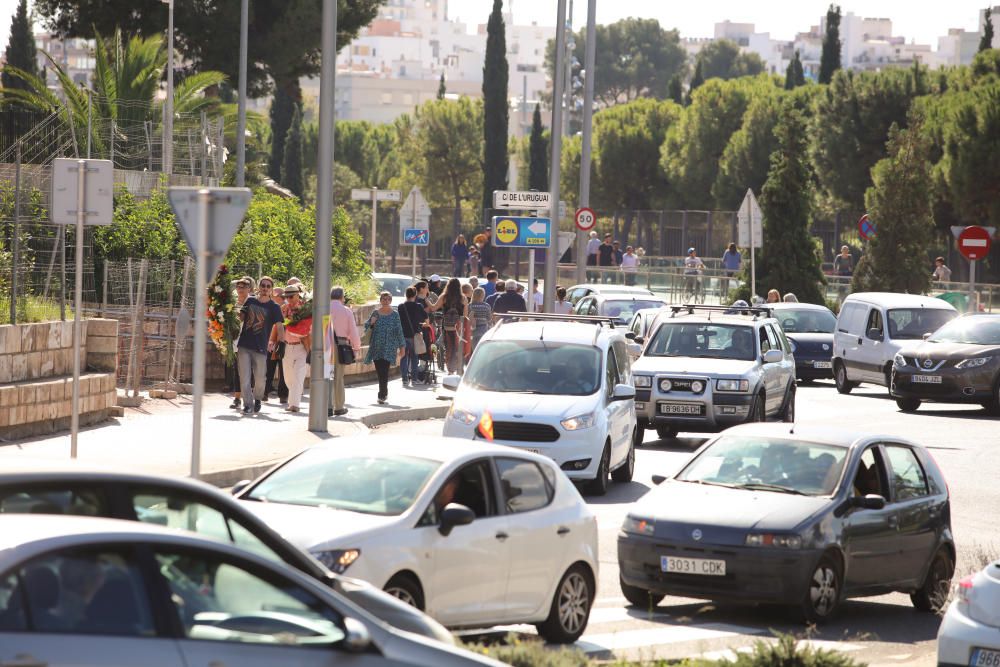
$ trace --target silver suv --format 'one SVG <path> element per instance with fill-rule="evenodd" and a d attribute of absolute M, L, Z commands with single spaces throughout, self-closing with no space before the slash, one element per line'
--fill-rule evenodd
<path fill-rule="evenodd" d="M 795 397 L 795 364 L 790 345 L 777 321 L 764 308 L 734 308 L 722 306 L 684 305 L 664 309 L 650 328 L 649 338 L 635 337 L 635 341 L 644 345 L 642 354 L 632 366 L 639 440 L 644 429 L 655 428 L 661 439 L 674 438 L 679 431 L 714 432 L 742 422 L 761 421 L 773 416 L 786 421 L 794 421 Z"/>

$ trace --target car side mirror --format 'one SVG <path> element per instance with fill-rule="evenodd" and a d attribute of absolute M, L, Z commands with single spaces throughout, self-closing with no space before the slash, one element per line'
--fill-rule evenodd
<path fill-rule="evenodd" d="M 872 328 L 867 331 L 867 337 L 873 340 L 882 341 L 884 337 L 882 331 L 876 328 Z"/>
<path fill-rule="evenodd" d="M 448 375 L 443 378 L 441 383 L 443 388 L 454 391 L 457 389 L 461 381 L 461 377 L 456 375 Z"/>
<path fill-rule="evenodd" d="M 637 343 L 629 343 L 627 346 L 627 352 L 631 357 L 637 358 L 641 356 L 642 352 L 642 346 Z"/>
<path fill-rule="evenodd" d="M 338 645 L 350 653 L 364 653 L 371 647 L 372 639 L 367 627 L 360 621 L 351 617 L 344 617 L 344 628 L 345 636 Z"/>
<path fill-rule="evenodd" d="M 635 340 L 636 336 L 635 332 L 630 331 L 625 334 L 625 338 L 629 340 Z"/>
<path fill-rule="evenodd" d="M 864 496 L 856 496 L 851 498 L 851 505 L 861 509 L 880 510 L 885 507 L 886 501 L 883 496 L 876 494 L 867 494 Z"/>
<path fill-rule="evenodd" d="M 927 332 L 922 335 L 922 340 L 926 341 L 927 340 L 933 335 L 932 332 Z"/>
<path fill-rule="evenodd" d="M 475 520 L 475 514 L 472 510 L 465 506 L 457 503 L 449 503 L 441 512 L 438 530 L 441 535 L 447 537 L 455 527 L 470 524 Z"/>
<path fill-rule="evenodd" d="M 241 480 L 232 486 L 231 493 L 233 496 L 237 496 L 245 490 L 251 484 L 251 480 L 243 479 L 245 480 Z"/>
<path fill-rule="evenodd" d="M 612 401 L 616 401 L 633 400 L 635 397 L 635 389 L 633 386 L 624 384 L 616 384 L 613 391 L 612 397 Z"/>
<path fill-rule="evenodd" d="M 780 363 L 784 358 L 784 354 L 782 350 L 773 349 L 765 352 L 763 356 L 763 363 L 767 364 L 772 363 Z"/>
<path fill-rule="evenodd" d="M 654 485 L 659 485 L 663 483 L 668 477 L 662 475 L 654 474 L 651 478 Z"/>

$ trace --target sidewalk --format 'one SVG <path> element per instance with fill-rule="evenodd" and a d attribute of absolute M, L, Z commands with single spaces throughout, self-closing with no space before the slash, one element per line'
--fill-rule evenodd
<path fill-rule="evenodd" d="M 450 404 L 450 391 L 429 387 L 403 388 L 399 379 L 390 382 L 388 405 L 377 405 L 377 383 L 348 387 L 346 391 L 348 415 L 328 419 L 328 433 L 308 432 L 308 396 L 303 398 L 302 413 L 288 413 L 273 397 L 257 415 L 245 415 L 229 406 L 233 399 L 223 394 L 205 394 L 202 408 L 201 479 L 218 486 L 229 486 L 242 479 L 251 479 L 277 463 L 309 446 L 331 438 L 368 433 L 369 428 L 392 422 L 443 417 Z M 140 408 L 125 408 L 125 415 L 81 430 L 78 439 L 78 460 L 89 466 L 120 468 L 154 474 L 187 476 L 190 472 L 192 421 L 191 396 L 183 395 L 174 400 L 149 399 Z M 68 432 L 52 436 L 0 443 L 0 465 L 18 458 L 70 460 L 70 436 Z"/>

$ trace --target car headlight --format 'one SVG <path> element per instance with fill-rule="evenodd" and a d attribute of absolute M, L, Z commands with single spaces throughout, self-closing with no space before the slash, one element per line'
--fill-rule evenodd
<path fill-rule="evenodd" d="M 587 413 L 562 420 L 560 423 L 567 431 L 575 431 L 593 427 L 595 423 L 595 413 Z"/>
<path fill-rule="evenodd" d="M 904 356 L 900 353 L 896 353 L 893 358 L 893 362 L 894 366 L 899 368 L 906 366 L 906 361 Z"/>
<path fill-rule="evenodd" d="M 749 381 L 745 379 L 718 379 L 716 382 L 716 388 L 718 391 L 739 392 L 745 392 L 749 391 Z"/>
<path fill-rule="evenodd" d="M 699 380 L 696 380 L 691 383 L 691 389 L 693 393 L 701 393 L 705 387 L 705 383 Z"/>
<path fill-rule="evenodd" d="M 655 533 L 655 521 L 649 519 L 639 518 L 627 515 L 622 524 L 622 530 L 627 533 L 651 536 Z"/>
<path fill-rule="evenodd" d="M 987 364 L 992 359 L 991 355 L 986 357 L 979 357 L 966 359 L 959 362 L 955 365 L 955 368 L 962 369 L 976 368 Z"/>
<path fill-rule="evenodd" d="M 633 378 L 635 388 L 650 388 L 652 384 L 652 379 L 650 376 L 638 375 L 634 375 Z"/>
<path fill-rule="evenodd" d="M 474 413 L 458 407 L 453 406 L 449 412 L 448 418 L 457 421 L 466 426 L 475 424 L 479 417 Z"/>
<path fill-rule="evenodd" d="M 802 538 L 797 535 L 757 534 L 751 533 L 746 536 L 745 545 L 749 547 L 771 547 L 793 549 L 799 549 L 802 545 Z"/>
<path fill-rule="evenodd" d="M 344 573 L 361 555 L 361 549 L 348 549 L 324 551 L 320 552 L 314 554 L 321 563 L 332 571 L 338 574 Z"/>

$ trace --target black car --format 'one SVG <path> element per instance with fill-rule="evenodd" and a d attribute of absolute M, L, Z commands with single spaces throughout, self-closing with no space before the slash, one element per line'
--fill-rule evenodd
<path fill-rule="evenodd" d="M 144 522 L 196 532 L 256 553 L 285 564 L 323 582 L 356 605 L 384 621 L 401 629 L 447 643 L 455 643 L 452 635 L 438 622 L 365 582 L 331 572 L 308 553 L 292 545 L 228 494 L 204 483 L 190 479 L 108 471 L 79 469 L 41 463 L 18 467 L 16 463 L 0 473 L 0 514 L 52 514 L 102 517 Z"/>
<path fill-rule="evenodd" d="M 645 608 L 657 604 L 666 594 L 714 600 L 794 605 L 809 622 L 830 619 L 843 599 L 900 591 L 909 593 L 915 608 L 938 612 L 946 604 L 955 561 L 955 549 L 950 524 L 949 492 L 941 472 L 925 448 L 895 437 L 831 432 L 827 429 L 771 424 L 749 424 L 732 428 L 705 444 L 682 470 L 670 479 L 653 478 L 662 483 L 629 511 L 618 537 L 618 557 L 622 592 L 632 604 Z"/>
<path fill-rule="evenodd" d="M 837 318 L 827 307 L 813 304 L 797 303 L 768 304 L 773 316 L 779 321 L 786 336 L 792 344 L 792 350 L 796 365 L 796 379 L 806 381 L 832 378 L 832 361 L 833 341 Z"/>
<path fill-rule="evenodd" d="M 992 414 L 1000 414 L 1000 314 L 970 314 L 952 320 L 940 327 L 923 342 L 900 351 L 894 358 L 890 391 L 900 409 L 906 412 L 916 411 L 924 400 L 951 403 L 979 403 Z"/>

